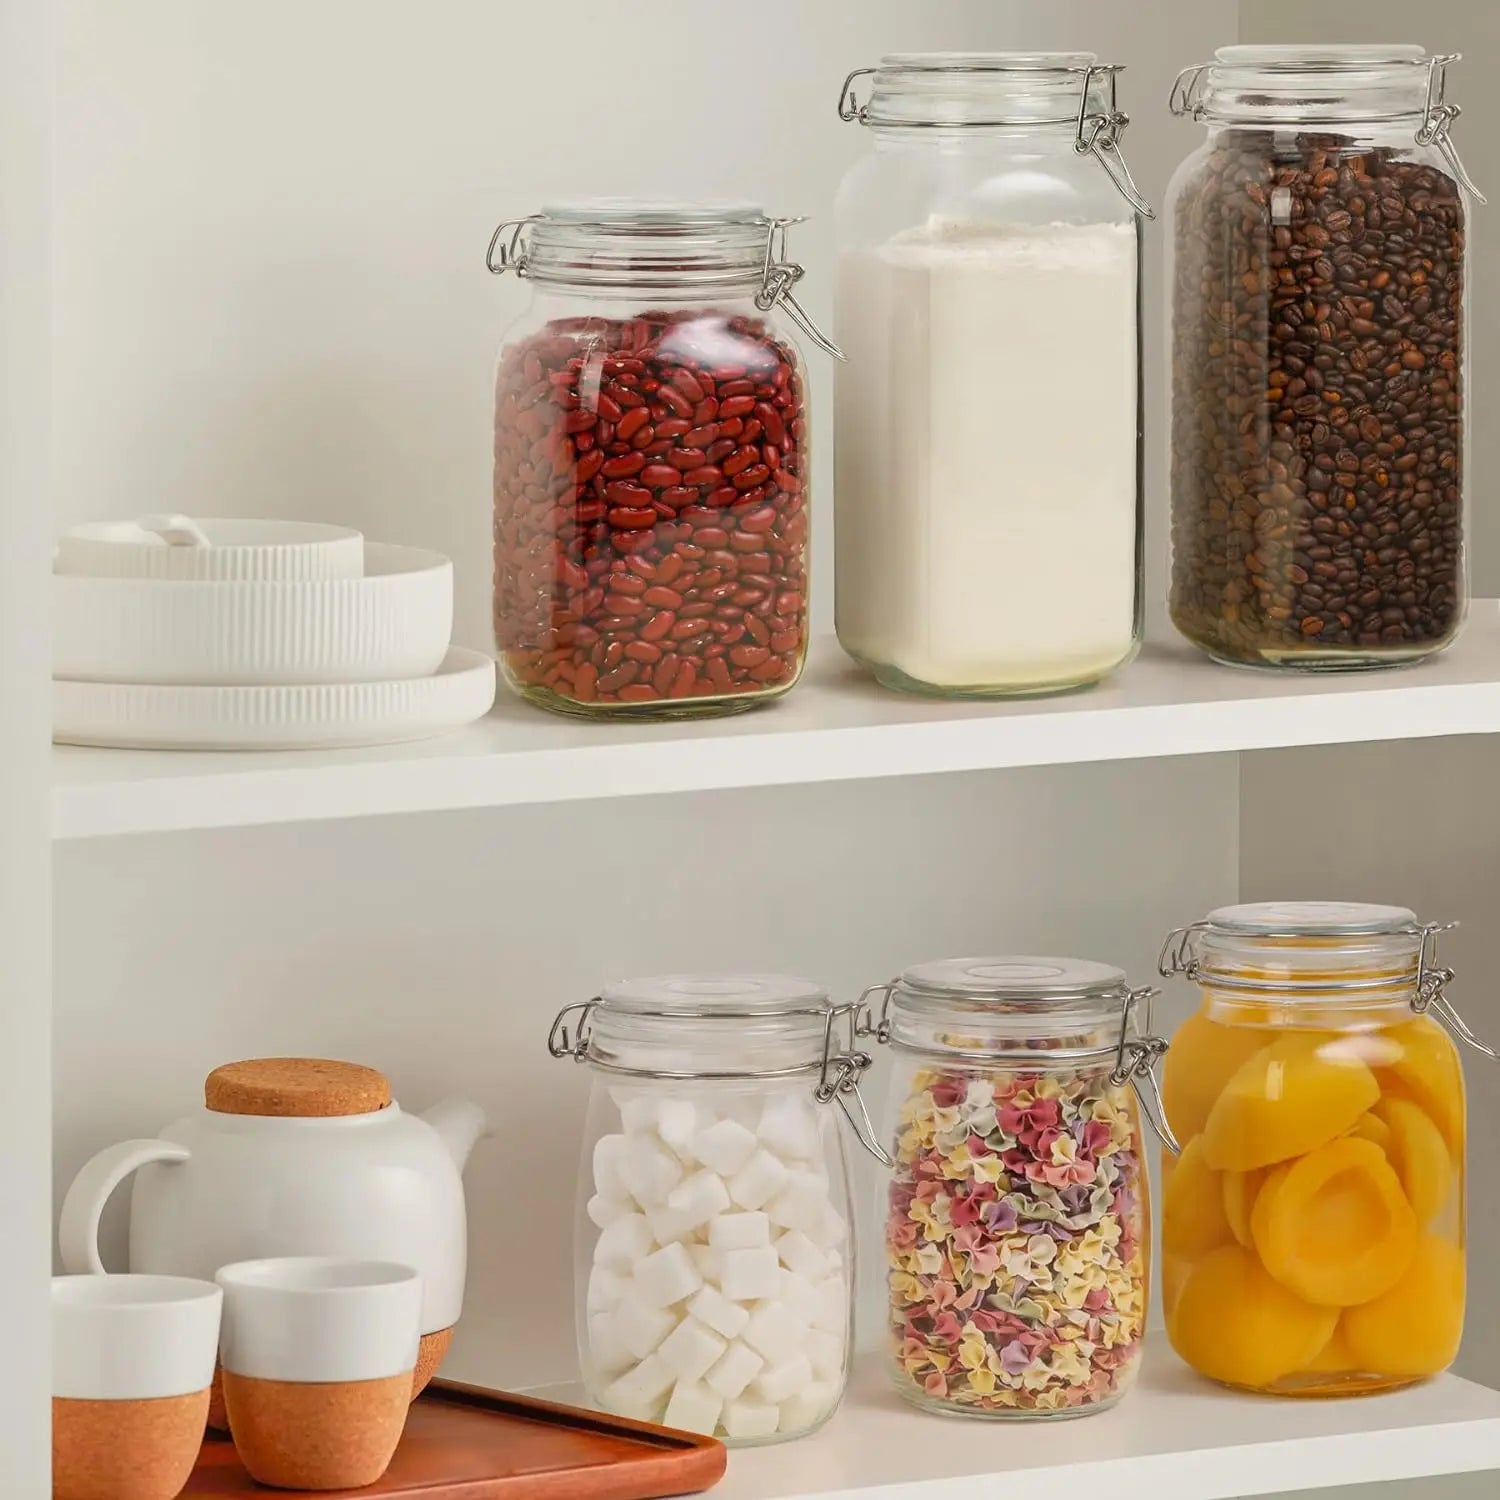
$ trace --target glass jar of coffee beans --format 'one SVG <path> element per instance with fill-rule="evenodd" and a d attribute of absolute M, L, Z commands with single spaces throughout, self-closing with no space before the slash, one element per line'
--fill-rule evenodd
<path fill-rule="evenodd" d="M 1232 46 L 1179 77 L 1171 107 L 1208 125 L 1208 141 L 1179 168 L 1170 190 L 1172 618 L 1186 638 L 1221 661 L 1271 667 L 1333 670 L 1391 665 L 1421 658 L 1452 642 L 1466 607 L 1465 512 L 1467 331 L 1466 239 L 1472 188 L 1448 131 L 1458 111 L 1444 97 L 1448 57 L 1409 47 Z"/>

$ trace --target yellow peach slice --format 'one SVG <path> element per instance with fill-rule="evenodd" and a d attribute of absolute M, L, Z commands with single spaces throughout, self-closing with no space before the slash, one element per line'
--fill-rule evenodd
<path fill-rule="evenodd" d="M 1271 1034 L 1258 1029 L 1223 1025 L 1199 1012 L 1194 1014 L 1174 1033 L 1164 1064 L 1162 1090 L 1166 1117 L 1181 1142 L 1201 1132 L 1212 1105 L 1226 1083 L 1244 1062 L 1269 1042 Z"/>
<path fill-rule="evenodd" d="M 1308 1373 L 1337 1373 L 1354 1371 L 1360 1368 L 1343 1334 L 1342 1319 L 1321 1351 L 1302 1367 L 1302 1371 Z"/>
<path fill-rule="evenodd" d="M 1402 1277 L 1411 1261 L 1417 1238 L 1417 1222 L 1392 1166 L 1377 1146 L 1365 1140 L 1344 1136 L 1274 1170 L 1256 1198 L 1251 1221 L 1253 1240 L 1266 1271 L 1300 1298 L 1320 1306 L 1345 1307 L 1381 1296 Z"/>
<path fill-rule="evenodd" d="M 1391 1097 L 1376 1104 L 1374 1113 L 1386 1126 L 1391 1138 L 1387 1153 L 1420 1225 L 1427 1224 L 1447 1202 L 1453 1183 L 1453 1168 L 1446 1144 L 1438 1127 L 1418 1105 L 1406 1099 Z"/>
<path fill-rule="evenodd" d="M 1234 1237 L 1243 1247 L 1252 1248 L 1251 1216 L 1256 1198 L 1271 1169 L 1259 1169 L 1251 1172 L 1226 1172 L 1221 1175 L 1223 1205 L 1225 1216 Z"/>
<path fill-rule="evenodd" d="M 1164 1249 L 1173 1254 L 1193 1259 L 1231 1239 L 1231 1230 L 1225 1215 L 1220 1177 L 1204 1162 L 1201 1136 L 1192 1139 L 1175 1162 L 1164 1189 L 1162 1231 Z"/>
<path fill-rule="evenodd" d="M 1250 1057 L 1232 1076 L 1211 1108 L 1203 1133 L 1205 1160 L 1217 1170 L 1247 1171 L 1299 1156 L 1343 1134 L 1376 1102 L 1380 1092 L 1374 1073 L 1360 1059 L 1341 1054 L 1326 1032 L 1310 1031 L 1288 1034 Z"/>
<path fill-rule="evenodd" d="M 1446 1369 L 1457 1353 L 1462 1333 L 1465 1295 L 1464 1253 L 1451 1241 L 1429 1234 L 1421 1237 L 1407 1273 L 1383 1295 L 1345 1313 L 1340 1328 L 1359 1368 L 1390 1375 L 1424 1376 Z"/>
<path fill-rule="evenodd" d="M 1392 1142 L 1392 1132 L 1390 1127 L 1379 1115 L 1379 1102 L 1373 1110 L 1361 1116 L 1350 1131 L 1352 1137 L 1370 1141 L 1389 1155 Z"/>
<path fill-rule="evenodd" d="M 1193 1267 L 1168 1316 L 1168 1333 L 1174 1348 L 1187 1363 L 1211 1378 L 1241 1387 L 1264 1388 L 1301 1369 L 1327 1344 L 1339 1317 L 1335 1309 L 1309 1305 L 1272 1279 L 1246 1250 L 1234 1243 L 1212 1251 Z"/>
<path fill-rule="evenodd" d="M 1454 1044 L 1443 1029 L 1428 1016 L 1418 1016 L 1386 1033 L 1402 1047 L 1401 1056 L 1381 1071 L 1380 1080 L 1388 1093 L 1413 1100 L 1428 1114 L 1440 1130 L 1451 1153 L 1457 1154 L 1464 1140 L 1464 1090 L 1461 1065 Z"/>

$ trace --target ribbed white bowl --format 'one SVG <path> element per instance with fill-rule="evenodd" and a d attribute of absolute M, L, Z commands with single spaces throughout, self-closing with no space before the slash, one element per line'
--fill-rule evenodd
<path fill-rule="evenodd" d="M 436 675 L 410 681 L 284 686 L 165 686 L 59 681 L 53 683 L 53 738 L 56 743 L 134 749 L 215 750 L 321 749 L 393 743 L 430 737 L 483 717 L 493 705 L 496 687 L 495 663 L 485 654 L 454 647 Z"/>
<path fill-rule="evenodd" d="M 262 519 L 229 519 L 158 516 L 131 522 L 97 522 L 73 527 L 58 540 L 54 564 L 57 574 L 186 581 L 229 580 L 293 581 L 360 577 L 365 570 L 363 537 L 358 531 L 326 524 Z"/>
<path fill-rule="evenodd" d="M 366 546 L 366 577 L 293 581 L 191 581 L 53 575 L 53 676 L 66 680 L 181 685 L 257 685 L 391 681 L 429 676 L 441 665 L 451 637 L 453 589 L 452 562 L 437 553 L 371 543 Z"/>

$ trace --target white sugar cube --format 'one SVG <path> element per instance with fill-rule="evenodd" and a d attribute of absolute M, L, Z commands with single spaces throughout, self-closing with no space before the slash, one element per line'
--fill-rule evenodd
<path fill-rule="evenodd" d="M 825 1200 L 816 1223 L 811 1225 L 801 1226 L 817 1246 L 826 1250 L 831 1250 L 840 1245 L 847 1235 L 847 1226 L 843 1218 L 830 1202 Z"/>
<path fill-rule="evenodd" d="M 762 1144 L 779 1157 L 803 1160 L 813 1157 L 819 1149 L 819 1128 L 814 1103 L 802 1094 L 781 1094 L 767 1100 L 761 1113 L 756 1132 Z"/>
<path fill-rule="evenodd" d="M 700 1170 L 687 1177 L 670 1192 L 667 1198 L 667 1208 L 691 1230 L 708 1223 L 732 1207 L 729 1193 L 721 1177 L 709 1170 Z"/>
<path fill-rule="evenodd" d="M 705 1383 L 725 1400 L 738 1398 L 764 1366 L 763 1358 L 741 1342 L 735 1341 L 730 1343 L 725 1353 L 705 1378 Z"/>
<path fill-rule="evenodd" d="M 655 1124 L 657 1133 L 663 1142 L 687 1165 L 696 1160 L 693 1144 L 699 1129 L 699 1111 L 692 1101 L 668 1097 L 658 1101 Z"/>
<path fill-rule="evenodd" d="M 771 1243 L 770 1221 L 764 1213 L 756 1212 L 725 1213 L 711 1221 L 708 1230 L 709 1244 L 717 1250 L 723 1251 L 763 1246 Z"/>
<path fill-rule="evenodd" d="M 646 1305 L 637 1298 L 628 1296 L 614 1312 L 614 1329 L 620 1340 L 636 1359 L 643 1359 L 654 1352 L 677 1324 L 676 1315 L 663 1309 Z"/>
<path fill-rule="evenodd" d="M 632 1213 L 616 1220 L 602 1230 L 595 1244 L 593 1258 L 595 1264 L 628 1273 L 651 1250 L 654 1243 L 652 1232 L 645 1217 L 637 1213 Z"/>
<path fill-rule="evenodd" d="M 849 1283 L 842 1274 L 836 1274 L 825 1278 L 817 1284 L 817 1304 L 812 1321 L 814 1328 L 842 1337 L 846 1330 L 849 1317 Z"/>
<path fill-rule="evenodd" d="M 717 1426 L 725 1399 L 699 1383 L 681 1381 L 674 1387 L 663 1418 L 663 1424 L 669 1427 L 711 1436 Z"/>
<path fill-rule="evenodd" d="M 775 1247 L 782 1264 L 791 1271 L 813 1280 L 818 1280 L 828 1268 L 829 1257 L 800 1230 L 789 1229 L 775 1240 Z"/>
<path fill-rule="evenodd" d="M 828 1206 L 828 1189 L 825 1179 L 819 1174 L 800 1169 L 791 1173 L 786 1184 L 765 1207 L 772 1224 L 807 1231 L 816 1231 L 823 1222 L 824 1211 Z"/>
<path fill-rule="evenodd" d="M 722 1252 L 719 1286 L 725 1296 L 737 1302 L 774 1297 L 779 1293 L 782 1272 L 774 1249 L 770 1245 Z"/>
<path fill-rule="evenodd" d="M 844 1378 L 847 1356 L 846 1340 L 843 1336 L 814 1329 L 806 1335 L 802 1345 L 809 1358 L 816 1373 L 821 1379 L 841 1384 Z"/>
<path fill-rule="evenodd" d="M 586 1307 L 589 1312 L 610 1310 L 620 1302 L 630 1279 L 608 1266 L 595 1264 L 590 1271 L 587 1288 Z"/>
<path fill-rule="evenodd" d="M 780 1431 L 784 1433 L 805 1432 L 823 1421 L 836 1405 L 839 1393 L 838 1386 L 832 1382 L 815 1380 L 808 1383 L 781 1404 Z"/>
<path fill-rule="evenodd" d="M 608 1134 L 601 1137 L 595 1144 L 592 1155 L 593 1179 L 595 1188 L 601 1196 L 622 1197 L 626 1191 L 620 1172 L 620 1165 L 626 1145 L 626 1137 L 619 1134 Z"/>
<path fill-rule="evenodd" d="M 720 1275 L 721 1263 L 720 1253 L 710 1245 L 692 1243 L 687 1246 L 690 1255 L 704 1282 L 717 1284 Z"/>
<path fill-rule="evenodd" d="M 588 1361 L 602 1376 L 612 1379 L 629 1367 L 640 1357 L 627 1345 L 615 1316 L 610 1312 L 593 1313 L 588 1320 Z"/>
<path fill-rule="evenodd" d="M 629 1135 L 640 1135 L 653 1133 L 656 1126 L 658 1099 L 652 1092 L 642 1092 L 623 1094 L 617 1098 L 622 1124 Z"/>
<path fill-rule="evenodd" d="M 752 1385 L 752 1392 L 766 1401 L 779 1405 L 812 1379 L 813 1371 L 809 1359 L 803 1354 L 798 1354 L 778 1364 L 770 1365 L 763 1369 Z"/>
<path fill-rule="evenodd" d="M 628 1215 L 633 1212 L 633 1206 L 628 1199 L 595 1194 L 588 1199 L 586 1206 L 587 1217 L 600 1229 L 606 1228 L 615 1221 Z"/>
<path fill-rule="evenodd" d="M 799 1350 L 808 1333 L 807 1327 L 779 1302 L 765 1301 L 756 1305 L 741 1337 L 743 1341 L 772 1364 L 778 1364 L 794 1356 Z"/>
<path fill-rule="evenodd" d="M 742 1124 L 732 1119 L 723 1119 L 699 1130 L 694 1140 L 693 1151 L 698 1160 L 722 1176 L 731 1176 L 744 1167 L 756 1150 L 757 1142 L 756 1135 Z"/>
<path fill-rule="evenodd" d="M 744 1440 L 771 1436 L 779 1429 L 780 1407 L 764 1402 L 742 1399 L 727 1401 L 721 1419 L 726 1433 L 731 1439 Z"/>
<path fill-rule="evenodd" d="M 674 1383 L 674 1376 L 657 1355 L 650 1354 L 614 1381 L 602 1392 L 603 1401 L 609 1410 L 640 1420 L 654 1421 L 664 1398 Z"/>
<path fill-rule="evenodd" d="M 763 1150 L 757 1150 L 747 1163 L 729 1181 L 730 1196 L 739 1207 L 748 1210 L 758 1210 L 777 1194 L 785 1185 L 789 1176 L 788 1168 L 780 1159 Z"/>
<path fill-rule="evenodd" d="M 692 1317 L 686 1317 L 662 1343 L 657 1352 L 678 1380 L 692 1382 L 699 1380 L 718 1360 L 727 1349 L 727 1341 Z"/>
<path fill-rule="evenodd" d="M 797 1320 L 808 1326 L 812 1326 L 821 1307 L 821 1294 L 818 1286 L 811 1280 L 785 1268 L 779 1270 L 778 1287 L 775 1295 Z"/>
<path fill-rule="evenodd" d="M 704 1285 L 687 1304 L 687 1313 L 727 1339 L 733 1339 L 742 1332 L 749 1319 L 749 1311 L 726 1297 L 712 1286 Z"/>
<path fill-rule="evenodd" d="M 643 1212 L 656 1245 L 662 1246 L 686 1239 L 691 1231 L 683 1216 L 669 1207 L 665 1202 L 659 1205 L 646 1207 Z"/>
<path fill-rule="evenodd" d="M 703 1283 L 701 1275 L 685 1247 L 679 1243 L 674 1243 L 646 1256 L 636 1264 L 634 1274 L 634 1295 L 650 1307 L 668 1307 L 692 1295 Z"/>
<path fill-rule="evenodd" d="M 633 1136 L 628 1139 L 619 1164 L 620 1175 L 631 1196 L 644 1207 L 661 1206 L 683 1175 L 683 1168 L 678 1159 L 653 1136 Z"/>

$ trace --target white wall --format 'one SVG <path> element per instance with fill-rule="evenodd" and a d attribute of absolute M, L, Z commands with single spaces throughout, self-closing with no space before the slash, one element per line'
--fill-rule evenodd
<path fill-rule="evenodd" d="M 48 401 L 48 191 L 47 8 L 42 0 L 0 0 L 0 951 L 4 964 L 0 1011 L 0 1276 L 0 1323 L 9 1353 L 0 1368 L 0 1489 L 23 1500 L 47 1493 L 50 1342 L 46 1288 L 50 1220 L 48 1117 L 48 702 L 49 652 L 45 582 L 51 528 L 47 492 Z"/>
<path fill-rule="evenodd" d="M 895 49 L 1089 48 L 1128 65 L 1122 98 L 1135 118 L 1125 145 L 1147 194 L 1160 203 L 1171 165 L 1194 145 L 1193 130 L 1166 117 L 1165 94 L 1176 68 L 1234 34 L 1234 0 L 1103 7 L 1085 0 L 765 0 L 749 9 L 720 0 L 589 0 L 581 5 L 514 0 L 265 0 L 253 6 L 195 0 L 57 0 L 56 272 L 57 276 L 58 522 L 155 510 L 315 516 L 357 524 L 381 539 L 435 546 L 458 559 L 460 637 L 487 642 L 490 369 L 503 327 L 524 301 L 524 288 L 486 275 L 482 257 L 493 224 L 560 196 L 606 193 L 759 198 L 770 210 L 813 215 L 793 242 L 809 268 L 805 302 L 822 319 L 831 315 L 831 197 L 843 169 L 866 144 L 834 111 L 846 71 Z M 829 367 L 815 352 L 817 556 L 828 557 Z M 1159 230 L 1146 265 L 1150 428 L 1160 432 Z M 819 569 L 819 617 L 831 621 L 829 572 Z"/>

